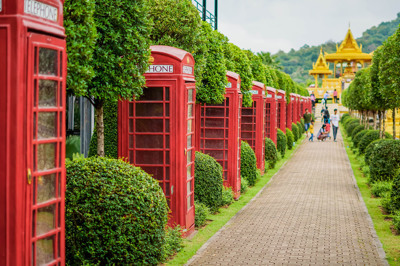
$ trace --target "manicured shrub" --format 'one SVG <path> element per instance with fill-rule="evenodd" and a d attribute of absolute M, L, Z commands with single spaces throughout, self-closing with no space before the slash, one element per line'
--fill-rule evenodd
<path fill-rule="evenodd" d="M 393 216 L 393 220 L 392 220 L 394 228 L 396 229 L 397 233 L 399 233 L 400 231 L 400 211 L 396 211 L 394 215 Z"/>
<path fill-rule="evenodd" d="M 297 126 L 297 124 L 293 123 L 292 124 L 292 130 L 294 141 L 295 142 L 297 141 L 299 134 L 299 130 Z"/>
<path fill-rule="evenodd" d="M 356 136 L 355 135 L 365 129 L 364 125 L 359 125 L 357 126 L 352 130 L 350 134 L 352 135 L 349 135 L 353 138 L 352 139 Z"/>
<path fill-rule="evenodd" d="M 293 148 L 294 138 L 292 131 L 288 128 L 286 128 L 286 132 L 287 144 L 288 149 L 291 150 Z"/>
<path fill-rule="evenodd" d="M 268 164 L 268 168 L 271 169 L 273 169 L 278 159 L 277 149 L 276 148 L 274 143 L 271 139 L 267 138 L 265 138 L 265 159 Z"/>
<path fill-rule="evenodd" d="M 305 131 L 304 128 L 304 123 L 303 125 L 299 122 L 297 122 L 297 126 L 299 130 L 298 135 L 298 139 L 300 139 L 302 135 Z"/>
<path fill-rule="evenodd" d="M 348 113 L 346 113 L 342 115 L 341 120 L 343 123 L 346 119 L 350 118 L 350 115 Z"/>
<path fill-rule="evenodd" d="M 201 227 L 205 224 L 210 211 L 208 207 L 204 204 L 199 202 L 195 202 L 195 226 L 197 227 Z"/>
<path fill-rule="evenodd" d="M 369 130 L 361 139 L 359 142 L 358 146 L 360 154 L 362 154 L 364 153 L 367 146 L 373 141 L 379 139 L 379 131 L 377 130 Z"/>
<path fill-rule="evenodd" d="M 365 129 L 361 131 L 355 135 L 352 139 L 354 147 L 358 147 L 358 145 L 363 136 L 370 130 L 367 129 Z"/>
<path fill-rule="evenodd" d="M 391 205 L 393 210 L 399 211 L 400 209 L 400 174 L 394 178 L 392 188 L 390 195 Z"/>
<path fill-rule="evenodd" d="M 166 228 L 166 232 L 164 250 L 164 261 L 165 261 L 183 248 L 183 240 L 181 234 L 181 229 L 179 225 L 174 228 L 168 227 Z"/>
<path fill-rule="evenodd" d="M 241 179 L 241 194 L 243 194 L 247 191 L 248 187 L 248 183 L 246 179 Z"/>
<path fill-rule="evenodd" d="M 242 180 L 245 179 L 248 181 L 248 185 L 253 187 L 255 183 L 257 178 L 257 165 L 255 153 L 247 142 L 242 141 L 241 144 L 241 174 Z"/>
<path fill-rule="evenodd" d="M 379 146 L 382 142 L 386 142 L 391 140 L 383 139 L 378 139 L 373 141 L 367 146 L 367 148 L 365 150 L 364 159 L 364 163 L 369 166 L 370 164 L 370 159 L 375 148 L 379 143 Z"/>
<path fill-rule="evenodd" d="M 372 185 L 371 190 L 371 194 L 376 197 L 383 197 L 385 193 L 390 193 L 392 188 L 392 182 L 391 182 L 379 181 L 381 182 L 376 182 Z"/>
<path fill-rule="evenodd" d="M 284 157 L 286 149 L 287 141 L 286 135 L 285 134 L 282 130 L 278 129 L 277 130 L 277 149 L 281 155 L 281 157 Z"/>
<path fill-rule="evenodd" d="M 345 128 L 346 130 L 346 132 L 348 136 L 352 136 L 352 132 L 356 127 L 360 125 L 360 122 L 358 120 L 354 120 L 346 124 Z"/>
<path fill-rule="evenodd" d="M 209 209 L 213 212 L 217 211 L 219 206 L 221 206 L 222 196 L 223 181 L 222 172 L 222 168 L 220 164 L 212 157 L 208 155 L 204 154 L 200 152 L 196 152 L 195 159 L 195 184 L 194 193 L 195 201 L 205 204 Z"/>
<path fill-rule="evenodd" d="M 348 127 L 346 126 L 350 123 L 355 122 L 353 121 L 358 121 L 358 122 L 360 121 L 356 118 L 348 118 L 350 119 L 346 119 L 343 123 L 343 125 L 346 129 Z"/>
<path fill-rule="evenodd" d="M 71 159 L 73 158 L 73 154 L 78 153 L 80 153 L 80 136 L 75 136 L 73 135 L 66 138 L 66 158 Z"/>
<path fill-rule="evenodd" d="M 85 159 L 81 158 L 72 161 L 66 160 L 67 184 L 65 202 L 66 206 L 65 211 L 66 243 L 66 260 L 68 265 L 103 265 L 116 264 L 120 265 L 137 264 L 157 264 L 162 259 L 165 240 L 165 228 L 168 218 L 168 208 L 164 194 L 157 181 L 142 170 L 123 161 L 109 158 L 93 157 Z"/>
<path fill-rule="evenodd" d="M 231 188 L 229 187 L 224 187 L 223 189 L 222 198 L 222 202 L 221 206 L 223 206 L 230 205 L 234 200 L 234 194 Z"/>

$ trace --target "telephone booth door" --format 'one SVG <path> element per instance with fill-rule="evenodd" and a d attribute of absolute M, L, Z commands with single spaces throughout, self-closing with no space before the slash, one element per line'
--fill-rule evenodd
<path fill-rule="evenodd" d="M 265 122 L 265 110 L 266 106 L 265 101 L 265 85 L 259 82 L 253 81 L 253 86 L 251 91 L 253 95 L 252 96 L 253 102 L 252 107 L 242 107 L 241 130 L 241 134 L 242 140 L 247 142 L 251 146 L 255 153 L 257 160 L 257 167 L 263 175 L 265 164 L 265 155 L 264 157 L 265 149 L 265 142 L 264 138 L 265 134 L 264 132 L 265 128 L 264 126 Z"/>
<path fill-rule="evenodd" d="M 277 122 L 276 91 L 274 88 L 268 87 L 267 88 L 266 102 L 265 123 L 265 137 L 267 137 L 271 139 L 275 144 L 276 146 L 277 142 Z"/>
<path fill-rule="evenodd" d="M 169 221 L 169 226 L 181 225 L 184 235 L 189 234 L 194 228 L 194 160 L 195 156 L 194 147 L 194 140 L 195 82 L 193 74 L 194 66 L 193 57 L 187 52 L 177 48 L 157 45 L 151 47 L 154 62 L 145 74 L 146 86 L 143 90 L 143 95 L 136 99 L 119 102 L 118 125 L 118 155 L 128 159 L 131 164 L 138 166 L 158 180 L 160 186 L 164 192 L 171 213 Z"/>
<path fill-rule="evenodd" d="M 28 37 L 29 46 L 28 55 L 28 84 L 27 89 L 28 109 L 27 160 L 28 171 L 27 190 L 27 216 L 29 220 L 27 224 L 27 243 L 27 254 L 31 254 L 31 265 L 42 265 L 51 263 L 55 265 L 64 264 L 64 227 L 64 208 L 65 174 L 64 166 L 65 156 L 65 86 L 66 70 L 65 41 L 54 37 L 31 33 Z"/>
<path fill-rule="evenodd" d="M 277 101 L 277 120 L 278 118 L 277 127 L 280 128 L 285 134 L 286 130 L 286 106 L 285 91 L 281 90 L 277 90 L 277 97 L 276 95 Z"/>
<path fill-rule="evenodd" d="M 223 174 L 223 180 L 224 186 L 232 188 L 236 199 L 240 197 L 240 183 L 240 112 L 242 99 L 240 91 L 240 78 L 238 74 L 228 71 L 227 75 L 228 83 L 226 90 L 225 99 L 223 103 L 219 104 L 198 104 L 196 111 L 196 117 L 197 147 L 200 152 L 210 155 L 222 166 Z"/>
<path fill-rule="evenodd" d="M 286 128 L 290 129 L 291 131 L 292 127 L 292 112 L 293 108 L 292 110 L 293 100 L 292 102 L 290 98 L 290 102 L 286 104 Z"/>

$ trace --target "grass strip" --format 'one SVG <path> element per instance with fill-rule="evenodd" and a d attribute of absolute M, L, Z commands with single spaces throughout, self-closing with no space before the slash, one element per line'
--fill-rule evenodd
<path fill-rule="evenodd" d="M 166 265 L 184 265 L 201 247 L 204 244 L 217 232 L 238 212 L 260 191 L 288 160 L 292 157 L 293 154 L 304 140 L 305 136 L 304 134 L 301 139 L 298 140 L 295 147 L 291 150 L 287 150 L 285 156 L 278 161 L 274 169 L 269 169 L 266 174 L 263 175 L 253 187 L 249 187 L 245 194 L 242 194 L 238 201 L 236 201 L 227 208 L 220 208 L 220 212 L 216 214 L 210 215 L 206 218 L 212 221 L 207 226 L 200 228 L 195 236 L 189 240 L 184 238 L 184 246 L 178 254 L 171 260 L 166 263 Z"/>
<path fill-rule="evenodd" d="M 368 184 L 368 179 L 364 175 L 361 169 L 361 162 L 357 155 L 350 149 L 351 143 L 351 137 L 345 137 L 345 134 L 342 129 L 342 134 L 344 138 L 344 143 L 347 154 L 349 158 L 354 175 L 358 186 L 362 196 L 372 220 L 378 237 L 382 244 L 384 250 L 386 254 L 386 259 L 390 265 L 400 265 L 400 237 L 393 234 L 391 228 L 392 222 L 388 219 L 388 216 L 383 214 L 380 208 L 381 204 L 381 199 L 371 197 L 371 190 Z"/>

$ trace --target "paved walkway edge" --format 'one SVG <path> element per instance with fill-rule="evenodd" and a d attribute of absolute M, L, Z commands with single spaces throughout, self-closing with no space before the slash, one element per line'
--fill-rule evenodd
<path fill-rule="evenodd" d="M 273 180 L 276 175 L 283 169 L 286 164 L 291 158 L 298 150 L 299 147 L 305 142 L 307 138 L 304 138 L 302 142 L 298 145 L 296 146 L 294 151 L 288 159 L 284 163 L 280 168 L 271 178 L 259 192 L 241 209 L 219 230 L 204 244 L 202 246 L 191 259 L 188 260 L 185 265 L 188 265 L 196 260 L 196 258 L 202 255 L 202 254 L 211 243 L 214 242 L 217 237 L 236 219 L 238 215 L 248 207 L 250 203 L 251 203 L 256 199 L 258 198 L 260 194 L 264 191 Z M 385 253 L 384 253 L 383 249 L 382 249 L 384 257 L 385 257 Z M 378 240 L 379 244 L 380 244 L 379 238 Z M 354 179 L 354 175 L 353 173 L 353 177 Z M 369 215 L 368 213 L 368 216 L 370 219 Z M 374 238 L 376 235 L 375 233 Z M 379 248 L 378 251 L 380 251 Z"/>
<path fill-rule="evenodd" d="M 378 237 L 371 217 L 369 213 L 357 183 L 357 181 L 354 175 L 354 173 L 350 160 L 348 156 L 348 153 L 346 149 L 344 141 L 343 142 L 343 148 L 345 149 L 347 157 L 347 161 L 351 170 L 352 170 L 352 176 L 355 188 L 356 188 L 356 192 L 359 198 L 362 203 L 362 207 L 366 215 L 367 221 L 368 221 L 372 237 L 373 237 L 374 245 L 375 245 L 380 258 L 385 265 L 389 265 L 386 259 L 386 254 L 384 250 L 381 242 Z"/>

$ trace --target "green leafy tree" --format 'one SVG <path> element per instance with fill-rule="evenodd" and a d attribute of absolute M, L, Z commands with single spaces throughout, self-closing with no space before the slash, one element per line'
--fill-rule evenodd
<path fill-rule="evenodd" d="M 262 59 L 262 63 L 273 68 L 281 70 L 284 68 L 282 67 L 279 59 L 277 59 L 277 55 L 271 55 L 271 53 L 269 52 L 260 52 L 256 54 Z"/>
<path fill-rule="evenodd" d="M 260 82 L 264 84 L 266 83 L 266 79 L 264 66 L 261 58 L 249 50 L 244 50 L 248 58 L 249 59 L 253 77 L 254 80 Z"/>

